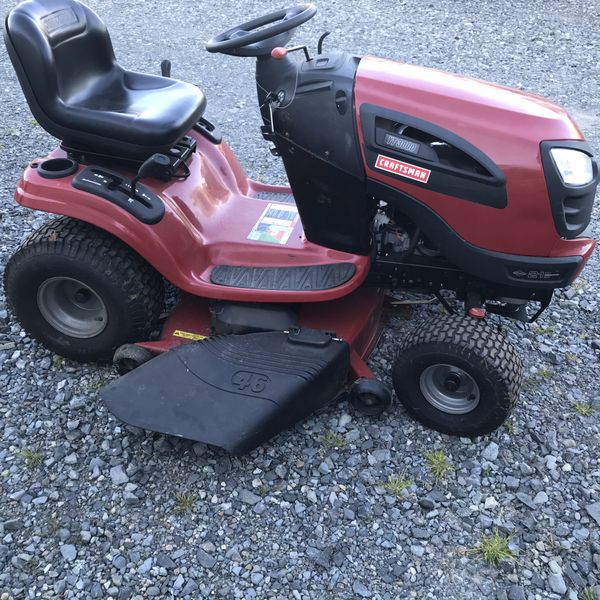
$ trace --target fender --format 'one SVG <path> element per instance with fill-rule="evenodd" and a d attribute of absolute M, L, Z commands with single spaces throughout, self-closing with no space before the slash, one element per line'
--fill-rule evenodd
<path fill-rule="evenodd" d="M 104 230 L 118 238 L 134 250 L 175 286 L 194 295 L 228 300 L 294 302 L 317 302 L 339 298 L 357 289 L 368 275 L 371 258 L 321 247 L 306 240 L 299 217 L 295 220 L 292 231 L 285 243 L 268 243 L 249 240 L 248 236 L 269 204 L 269 193 L 274 198 L 292 195 L 289 187 L 263 185 L 248 178 L 230 149 L 224 142 L 215 145 L 194 131 L 189 131 L 198 143 L 189 165 L 190 174 L 187 179 L 170 181 L 144 180 L 144 185 L 160 197 L 165 207 L 164 217 L 154 225 L 144 224 L 128 212 L 102 197 L 74 188 L 71 183 L 73 177 L 88 165 L 83 165 L 71 176 L 58 179 L 47 179 L 39 175 L 34 165 L 45 159 L 34 160 L 25 171 L 15 193 L 16 202 L 28 208 L 67 216 L 87 222 Z M 224 266 L 261 268 L 329 265 L 352 264 L 352 278 L 330 289 L 282 290 L 236 288 L 211 282 L 213 268 Z M 63 149 L 56 149 L 47 158 L 66 157 Z M 108 167 L 131 179 L 134 173 L 117 169 L 112 164 Z M 296 211 L 294 204 L 289 204 L 291 210 Z"/>

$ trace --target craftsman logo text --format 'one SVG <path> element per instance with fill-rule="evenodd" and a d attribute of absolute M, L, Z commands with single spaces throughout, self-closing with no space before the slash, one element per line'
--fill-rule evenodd
<path fill-rule="evenodd" d="M 379 154 L 375 164 L 376 168 L 417 181 L 424 183 L 428 182 L 431 172 L 430 170 L 419 167 L 391 158 Z"/>

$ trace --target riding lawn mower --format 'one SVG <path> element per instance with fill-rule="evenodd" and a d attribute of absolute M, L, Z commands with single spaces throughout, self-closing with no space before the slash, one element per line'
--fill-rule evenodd
<path fill-rule="evenodd" d="M 114 361 L 121 375 L 100 392 L 109 411 L 128 424 L 221 447 L 232 453 L 245 453 L 325 404 L 345 396 L 363 414 L 378 415 L 390 406 L 393 394 L 365 363 L 381 335 L 388 293 L 406 291 L 437 298 L 447 313 L 425 322 L 399 342 L 392 377 L 396 397 L 413 417 L 442 433 L 477 437 L 500 427 L 518 398 L 522 377 L 519 357 L 488 313 L 533 322 L 550 303 L 555 289 L 571 285 L 588 260 L 596 243 L 585 234 L 598 181 L 598 165 L 576 124 L 561 107 L 537 96 L 482 81 L 389 60 L 324 50 L 327 33 L 320 37 L 315 52 L 306 45 L 286 46 L 297 28 L 317 13 L 314 4 L 302 4 L 249 21 L 211 39 L 207 51 L 256 59 L 256 85 L 264 139 L 283 162 L 290 186 L 268 185 L 248 178 L 217 128 L 205 115 L 208 100 L 198 87 L 170 78 L 170 63 L 163 60 L 161 77 L 128 71 L 117 64 L 106 27 L 94 12 L 77 0 L 25 0 L 9 13 L 4 27 L 7 50 L 32 113 L 40 125 L 61 143 L 51 154 L 30 161 L 14 194 L 21 206 L 57 215 L 25 240 L 5 266 L 5 289 L 9 307 L 26 331 L 52 351 L 78 361 Z M 166 287 L 178 289 L 178 300 L 163 320 Z"/>

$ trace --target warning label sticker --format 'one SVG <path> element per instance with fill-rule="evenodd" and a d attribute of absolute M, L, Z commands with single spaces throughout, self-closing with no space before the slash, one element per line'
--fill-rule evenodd
<path fill-rule="evenodd" d="M 411 164 L 381 155 L 378 155 L 375 165 L 376 168 L 410 179 L 422 182 L 423 183 L 427 183 L 431 174 L 431 171 Z"/>
<path fill-rule="evenodd" d="M 171 336 L 197 341 L 207 339 L 207 336 L 190 332 L 179 330 L 175 330 Z"/>
<path fill-rule="evenodd" d="M 269 203 L 256 223 L 248 235 L 246 239 L 262 242 L 284 245 L 287 243 L 299 218 L 297 208 L 288 204 Z"/>

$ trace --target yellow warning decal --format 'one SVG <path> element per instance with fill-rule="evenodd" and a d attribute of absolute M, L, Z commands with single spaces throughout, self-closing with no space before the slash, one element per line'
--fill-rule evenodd
<path fill-rule="evenodd" d="M 190 332 L 179 330 L 175 330 L 172 335 L 176 337 L 197 341 L 207 339 L 207 336 Z"/>

